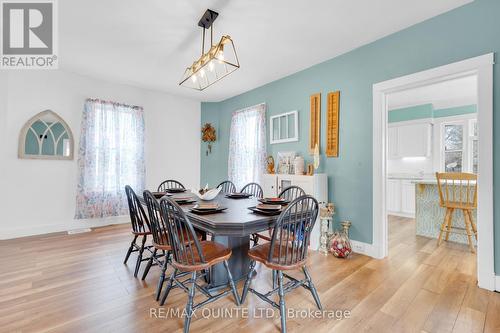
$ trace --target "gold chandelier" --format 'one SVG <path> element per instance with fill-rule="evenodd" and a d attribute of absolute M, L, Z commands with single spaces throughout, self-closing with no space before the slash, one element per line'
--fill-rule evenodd
<path fill-rule="evenodd" d="M 240 67 L 234 44 L 230 36 L 224 34 L 218 44 L 213 45 L 213 23 L 218 16 L 217 12 L 207 9 L 197 25 L 203 28 L 202 35 L 202 41 L 201 56 L 189 67 L 185 71 L 179 85 L 201 91 L 233 72 Z M 205 53 L 205 31 L 210 28 L 210 49 Z"/>

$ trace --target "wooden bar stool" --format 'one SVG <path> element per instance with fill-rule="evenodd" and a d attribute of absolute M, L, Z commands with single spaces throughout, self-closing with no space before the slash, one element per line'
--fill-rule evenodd
<path fill-rule="evenodd" d="M 477 208 L 477 175 L 468 173 L 436 173 L 440 202 L 440 206 L 446 208 L 446 212 L 444 220 L 441 225 L 438 240 L 438 246 L 441 244 L 444 231 L 446 233 L 445 240 L 448 241 L 450 232 L 467 235 L 468 243 L 471 252 L 475 252 L 474 245 L 472 239 L 473 234 L 477 241 L 477 228 L 473 218 L 472 212 Z M 453 226 L 453 212 L 457 209 L 463 212 L 465 228 L 460 228 Z"/>
<path fill-rule="evenodd" d="M 203 306 L 227 295 L 231 291 L 237 305 L 241 304 L 236 289 L 228 264 L 228 260 L 232 253 L 231 249 L 219 243 L 211 241 L 202 241 L 200 242 L 190 221 L 177 203 L 168 197 L 163 197 L 160 202 L 160 208 L 163 220 L 167 224 L 168 230 L 168 235 L 170 242 L 173 256 L 171 265 L 174 267 L 174 271 L 171 275 L 159 305 L 163 305 L 174 283 L 189 294 L 188 301 L 186 307 L 186 315 L 184 325 L 184 333 L 189 332 L 192 315 L 195 310 Z M 198 272 L 206 272 L 213 266 L 222 262 L 228 275 L 228 282 L 231 288 L 216 295 L 212 295 L 210 291 L 204 286 L 197 283 L 197 279 L 204 274 L 198 275 Z M 193 304 L 196 288 L 208 298 L 197 304 Z M 187 272 L 191 273 L 191 278 L 181 283 L 177 280 L 180 272 Z M 188 290 L 185 286 L 191 284 Z"/>
<path fill-rule="evenodd" d="M 249 291 L 276 308 L 280 309 L 281 321 L 281 332 L 286 332 L 286 317 L 285 294 L 301 286 L 310 291 L 318 308 L 322 310 L 321 302 L 306 266 L 310 235 L 315 223 L 318 213 L 318 202 L 311 196 L 302 196 L 291 202 L 288 206 L 280 215 L 274 227 L 271 242 L 256 246 L 249 250 L 248 255 L 251 260 L 250 267 L 241 297 L 241 303 L 243 303 Z M 264 294 L 248 287 L 257 261 L 278 274 L 278 287 Z M 301 269 L 304 274 L 304 279 L 299 280 L 287 275 L 282 271 Z M 276 292 L 279 296 L 279 304 L 269 298 Z M 285 278 L 289 279 L 288 283 L 283 283 Z"/>

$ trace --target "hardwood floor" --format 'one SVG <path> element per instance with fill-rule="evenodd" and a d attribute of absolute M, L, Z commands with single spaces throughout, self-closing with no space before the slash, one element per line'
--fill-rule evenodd
<path fill-rule="evenodd" d="M 95 229 L 90 233 L 72 235 L 58 234 L 31 237 L 0 242 L 0 332 L 182 332 L 183 321 L 181 317 L 167 318 L 169 309 L 184 309 L 187 295 L 179 289 L 172 291 L 162 311 L 153 297 L 158 275 L 158 267 L 153 267 L 145 282 L 133 277 L 135 255 L 130 258 L 128 266 L 121 264 L 131 238 L 128 224 Z M 347 261 L 315 253 L 310 256 L 309 268 L 325 310 L 350 311 L 350 317 L 339 320 L 326 318 L 314 319 L 302 318 L 305 312 L 297 312 L 298 318 L 288 318 L 288 332 L 500 332 L 500 294 L 477 289 L 475 276 L 476 260 L 464 245 L 448 243 L 437 249 L 435 240 L 415 236 L 413 219 L 390 218 L 390 256 L 384 260 L 376 260 L 354 253 Z M 260 318 L 243 318 L 243 312 L 233 318 L 220 317 L 238 314 L 232 298 L 228 297 L 208 305 L 214 317 L 210 319 L 203 318 L 209 312 L 201 311 L 191 324 L 191 332 L 279 332 L 279 312 L 274 310 L 274 319 Z M 316 310 L 313 299 L 307 290 L 300 288 L 288 294 L 286 300 L 288 309 Z M 266 290 L 270 288 L 270 272 L 257 265 L 258 276 L 251 284 L 258 289 Z M 271 308 L 251 293 L 242 308 Z M 228 310 L 225 314 L 217 310 L 222 308 Z M 242 285 L 241 281 L 238 289 L 241 294 Z"/>

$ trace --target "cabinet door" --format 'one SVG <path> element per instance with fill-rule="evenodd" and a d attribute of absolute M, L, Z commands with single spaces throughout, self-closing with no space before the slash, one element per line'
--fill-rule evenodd
<path fill-rule="evenodd" d="M 308 196 L 309 195 L 315 196 L 313 184 L 313 177 L 310 176 L 305 179 L 297 179 L 293 179 L 292 181 L 292 185 L 295 186 L 301 187 L 305 192 Z"/>
<path fill-rule="evenodd" d="M 397 148 L 399 157 L 426 157 L 430 155 L 430 143 L 431 129 L 430 124 L 413 124 L 409 125 L 399 126 L 397 134 L 398 138 Z"/>
<path fill-rule="evenodd" d="M 400 212 L 401 210 L 401 181 L 397 179 L 388 179 L 387 182 L 387 193 L 386 197 L 387 203 L 387 210 L 390 212 Z"/>
<path fill-rule="evenodd" d="M 277 195 L 277 176 L 275 175 L 263 175 L 262 180 L 262 186 L 264 197 L 276 197 Z"/>
<path fill-rule="evenodd" d="M 398 127 L 389 127 L 388 130 L 388 158 L 390 159 L 394 159 L 398 158 Z"/>
<path fill-rule="evenodd" d="M 402 182 L 401 191 L 401 211 L 406 214 L 414 215 L 415 213 L 415 184 L 414 184 L 410 181 L 404 181 Z"/>

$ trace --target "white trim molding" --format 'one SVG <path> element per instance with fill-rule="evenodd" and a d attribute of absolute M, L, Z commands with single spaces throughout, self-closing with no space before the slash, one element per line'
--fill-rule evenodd
<path fill-rule="evenodd" d="M 387 95 L 395 92 L 473 75 L 477 75 L 478 89 L 478 152 L 479 156 L 478 201 L 477 219 L 482 223 L 478 223 L 477 274 L 479 287 L 490 290 L 495 290 L 495 280 L 499 281 L 494 272 L 493 195 L 493 77 L 494 54 L 490 53 L 485 55 L 378 83 L 373 85 L 373 243 L 372 248 L 375 252 L 374 258 L 385 258 L 388 253 L 388 234 L 386 204 L 386 185 L 387 165 L 386 167 L 388 118 L 387 103 Z"/>
<path fill-rule="evenodd" d="M 93 228 L 119 224 L 130 223 L 130 217 L 128 216 L 122 216 L 94 219 L 70 220 L 66 223 L 62 223 L 46 225 L 40 225 L 36 227 L 31 226 L 29 227 L 23 227 L 3 229 L 0 235 L 0 240 L 3 240 L 29 236 L 49 234 L 50 233 L 65 232 L 77 229 L 86 228 Z"/>

